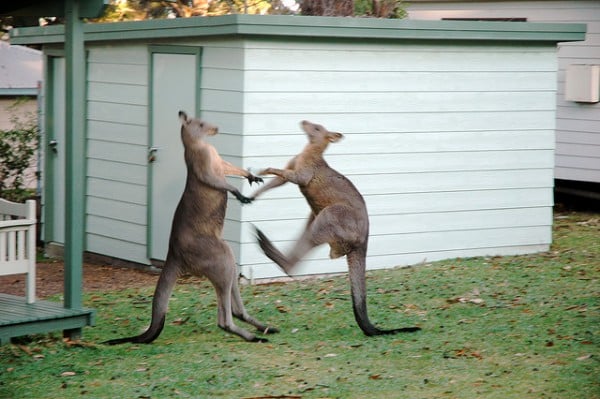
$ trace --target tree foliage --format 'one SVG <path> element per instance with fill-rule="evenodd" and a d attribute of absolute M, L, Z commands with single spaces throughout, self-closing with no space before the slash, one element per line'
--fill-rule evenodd
<path fill-rule="evenodd" d="M 403 0 L 354 0 L 355 10 L 355 15 L 360 16 L 367 16 L 381 18 L 395 18 L 400 19 L 408 17 L 405 9 Z"/>
<path fill-rule="evenodd" d="M 387 18 L 406 18 L 406 12 L 404 8 L 403 0 L 111 0 L 102 16 L 98 18 L 89 20 L 89 22 L 110 22 L 170 18 L 183 18 L 201 16 L 213 16 L 229 14 L 297 14 L 319 16 L 353 16 Z M 47 17 L 42 18 L 24 17 L 0 16 L 0 32 L 4 41 L 8 39 L 7 33 L 14 27 L 45 25 L 63 23 L 63 18 Z"/>
<path fill-rule="evenodd" d="M 281 0 L 112 0 L 108 6 L 103 16 L 93 22 L 109 22 L 131 20 L 138 20 L 168 18 L 182 18 L 198 16 L 212 16 L 230 14 L 279 14 L 292 13 L 291 9 L 287 8 Z"/>
<path fill-rule="evenodd" d="M 13 115 L 10 120 L 13 128 L 5 130 L 0 130 L 0 197 L 13 201 L 20 202 L 28 196 L 29 194 L 25 187 L 26 170 L 34 165 L 36 151 L 38 147 L 39 131 L 35 115 L 29 113 L 21 117 L 17 116 L 16 109 L 19 103 L 18 102 L 9 107 L 9 112 Z"/>
<path fill-rule="evenodd" d="M 303 15 L 324 16 L 360 16 L 384 18 L 406 18 L 402 0 L 245 0 L 112 0 L 103 16 L 93 22 L 105 22 L 167 18 L 181 18 L 199 16 L 212 16 L 230 14 L 293 14 L 299 12 Z"/>

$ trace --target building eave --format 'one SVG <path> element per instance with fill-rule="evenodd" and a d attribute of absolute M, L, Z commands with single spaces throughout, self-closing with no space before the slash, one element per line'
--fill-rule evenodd
<path fill-rule="evenodd" d="M 148 40 L 183 37 L 250 36 L 337 38 L 372 40 L 376 39 L 399 40 L 436 40 L 503 41 L 560 42 L 585 40 L 586 25 L 574 23 L 485 22 L 477 21 L 434 21 L 333 17 L 238 15 L 227 15 L 215 17 L 201 17 L 91 24 L 86 24 L 84 28 L 85 42 L 99 41 Z M 49 26 L 45 27 L 18 28 L 11 30 L 11 44 L 59 44 L 64 42 L 64 26 Z"/>

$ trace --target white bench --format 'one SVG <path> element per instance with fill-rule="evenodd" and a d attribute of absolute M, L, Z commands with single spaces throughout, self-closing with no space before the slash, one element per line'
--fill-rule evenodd
<path fill-rule="evenodd" d="M 36 202 L 33 200 L 28 200 L 25 204 L 11 202 L 0 198 L 0 275 L 26 274 L 26 297 L 27 303 L 34 303 L 36 290 Z"/>

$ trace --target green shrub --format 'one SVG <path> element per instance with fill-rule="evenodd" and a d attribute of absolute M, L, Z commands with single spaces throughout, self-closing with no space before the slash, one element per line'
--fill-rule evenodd
<path fill-rule="evenodd" d="M 0 197 L 15 202 L 22 202 L 31 196 L 31 191 L 25 187 L 25 176 L 26 170 L 32 166 L 36 156 L 39 138 L 39 131 L 36 115 L 30 112 L 23 115 L 19 116 L 17 112 L 17 108 L 24 100 L 17 100 L 14 104 L 9 107 L 9 111 L 12 115 L 10 121 L 12 125 L 12 129 L 4 130 L 0 129 Z"/>

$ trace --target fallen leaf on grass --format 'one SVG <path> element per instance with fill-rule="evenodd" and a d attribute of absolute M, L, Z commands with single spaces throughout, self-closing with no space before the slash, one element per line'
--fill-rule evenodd
<path fill-rule="evenodd" d="M 456 297 L 458 298 L 451 298 L 446 300 L 447 302 L 451 304 L 456 303 L 463 303 L 463 304 L 467 303 L 471 303 L 481 305 L 479 304 L 484 304 L 484 300 L 480 298 L 479 298 L 478 298 Z"/>
<path fill-rule="evenodd" d="M 289 308 L 283 305 L 277 305 L 276 308 L 280 313 L 289 313 Z"/>
<path fill-rule="evenodd" d="M 70 348 L 74 347 L 87 348 L 97 348 L 97 345 L 93 343 L 87 343 L 80 340 L 73 340 L 66 338 L 63 341 L 66 347 Z"/>
<path fill-rule="evenodd" d="M 173 325 L 182 325 L 186 323 L 190 318 L 189 316 L 185 318 L 180 318 L 176 319 L 170 323 Z"/>
<path fill-rule="evenodd" d="M 581 361 L 586 360 L 592 358 L 593 355 L 592 354 L 589 354 L 581 356 L 575 359 L 578 361 Z"/>
<path fill-rule="evenodd" d="M 32 351 L 26 346 L 24 345 L 18 345 L 18 348 L 24 352 L 28 355 L 33 355 Z"/>
<path fill-rule="evenodd" d="M 449 353 L 444 353 L 444 358 L 457 358 L 461 357 L 470 358 L 470 357 L 479 359 L 479 360 L 483 359 L 483 357 L 479 351 L 474 351 L 470 349 L 466 348 L 461 348 L 463 349 L 457 349 L 453 351 L 452 355 L 448 354 Z"/>
<path fill-rule="evenodd" d="M 576 222 L 577 225 L 584 226 L 594 226 L 599 224 L 600 219 L 596 218 L 592 218 L 586 221 Z"/>
<path fill-rule="evenodd" d="M 266 396 L 260 396 L 244 397 L 240 399 L 301 399 L 302 397 L 303 396 L 295 395 L 268 395 Z"/>
<path fill-rule="evenodd" d="M 587 312 L 587 305 L 573 305 L 566 308 L 564 309 L 567 310 L 576 310 L 579 312 Z"/>
<path fill-rule="evenodd" d="M 75 376 L 76 374 L 76 372 L 71 371 L 67 371 L 62 373 L 61 372 L 61 376 L 65 377 L 70 376 Z"/>

